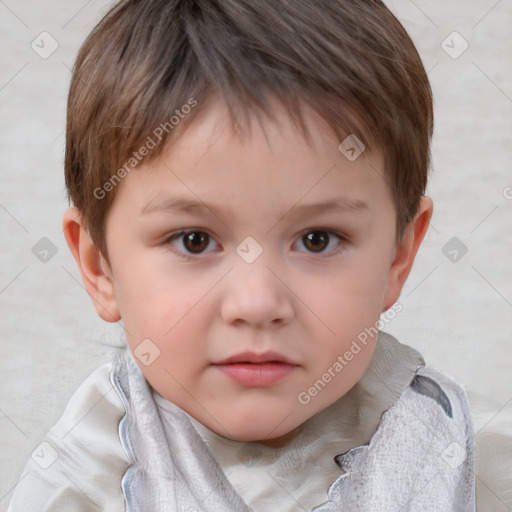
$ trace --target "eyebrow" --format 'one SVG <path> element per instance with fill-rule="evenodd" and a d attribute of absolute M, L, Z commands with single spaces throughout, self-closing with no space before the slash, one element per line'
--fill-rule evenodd
<path fill-rule="evenodd" d="M 202 201 L 183 197 L 166 197 L 156 198 L 147 203 L 140 213 L 144 215 L 157 212 L 181 213 L 179 212 L 190 213 L 201 211 L 208 210 L 214 213 L 221 211 L 223 207 L 214 204 L 208 205 Z M 297 204 L 287 210 L 283 217 L 290 215 L 297 216 L 308 214 L 318 214 L 329 211 L 349 211 L 356 212 L 369 210 L 368 204 L 362 200 L 358 199 L 343 197 L 339 197 L 315 204 Z"/>

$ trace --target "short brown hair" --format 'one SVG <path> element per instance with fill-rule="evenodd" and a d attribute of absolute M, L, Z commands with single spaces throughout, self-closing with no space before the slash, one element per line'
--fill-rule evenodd
<path fill-rule="evenodd" d="M 91 237 L 108 261 L 105 237 L 105 217 L 115 196 L 115 174 L 119 180 L 126 172 L 135 152 L 148 142 L 157 127 L 166 127 L 156 145 L 145 157 L 145 163 L 156 159 L 178 131 L 172 131 L 170 119 L 183 105 L 199 105 L 180 117 L 179 129 L 191 122 L 214 92 L 223 98 L 229 110 L 233 126 L 242 134 L 249 115 L 263 113 L 273 119 L 269 101 L 271 95 L 281 103 L 309 140 L 301 106 L 302 101 L 322 117 L 341 139 L 353 133 L 369 148 L 379 148 L 383 152 L 387 179 L 392 191 L 397 213 L 396 231 L 399 237 L 418 209 L 420 199 L 425 191 L 430 163 L 430 145 L 433 127 L 432 95 L 428 78 L 415 46 L 401 24 L 380 0 L 121 0 L 115 4 L 91 32 L 80 49 L 74 66 L 68 100 L 65 167 L 66 184 L 69 198 L 81 213 Z"/>

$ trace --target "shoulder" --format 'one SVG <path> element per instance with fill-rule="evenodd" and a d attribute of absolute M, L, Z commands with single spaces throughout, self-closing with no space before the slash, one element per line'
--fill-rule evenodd
<path fill-rule="evenodd" d="M 60 419 L 35 449 L 20 478 L 9 507 L 8 512 L 50 511 L 101 511 L 111 512 L 124 510 L 124 501 L 120 483 L 129 463 L 120 442 L 118 432 L 119 423 L 125 413 L 125 407 L 111 381 L 113 363 L 108 363 L 97 369 L 82 383 L 70 399 Z"/>
<path fill-rule="evenodd" d="M 419 369 L 393 406 L 384 412 L 378 427 L 369 443 L 334 458 L 345 474 L 333 487 L 332 493 L 355 503 L 364 493 L 368 511 L 378 501 L 378 511 L 397 510 L 397 503 L 410 511 L 444 510 L 454 512 L 469 512 L 474 510 L 475 492 L 473 427 L 466 394 L 462 386 L 445 374 L 427 366 Z"/>
<path fill-rule="evenodd" d="M 409 386 L 400 398 L 410 404 L 414 403 L 419 404 L 415 407 L 424 410 L 424 414 L 445 413 L 440 417 L 446 418 L 446 422 L 452 423 L 465 431 L 472 427 L 469 405 L 465 390 L 462 385 L 449 376 L 438 370 L 425 366 L 417 371 Z M 472 436 L 472 432 L 468 431 L 465 433 Z"/>
<path fill-rule="evenodd" d="M 409 453 L 408 459 L 412 464 L 415 457 L 430 458 L 433 466 L 442 472 L 448 469 L 461 469 L 465 466 L 470 472 L 474 464 L 473 428 L 468 400 L 462 385 L 447 375 L 430 367 L 420 368 L 394 406 L 384 413 L 375 436 L 400 443 Z"/>

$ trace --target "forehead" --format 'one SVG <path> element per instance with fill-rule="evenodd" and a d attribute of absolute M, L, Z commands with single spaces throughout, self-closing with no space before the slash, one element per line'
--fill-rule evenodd
<path fill-rule="evenodd" d="M 147 163 L 143 162 L 122 184 L 121 196 L 128 194 L 130 201 L 138 202 L 141 210 L 147 210 L 160 203 L 176 203 L 176 197 L 169 197 L 172 192 L 179 192 L 181 202 L 233 202 L 242 194 L 246 197 L 240 204 L 256 208 L 278 206 L 284 202 L 288 209 L 294 204 L 341 200 L 348 209 L 356 209 L 378 195 L 390 196 L 384 174 L 382 154 L 377 151 L 365 151 L 354 159 L 347 159 L 346 146 L 317 114 L 305 106 L 305 118 L 310 139 L 306 138 L 281 105 L 274 104 L 274 119 L 252 116 L 245 132 L 236 132 L 225 104 L 217 99 L 209 102 L 164 150 L 157 160 Z"/>

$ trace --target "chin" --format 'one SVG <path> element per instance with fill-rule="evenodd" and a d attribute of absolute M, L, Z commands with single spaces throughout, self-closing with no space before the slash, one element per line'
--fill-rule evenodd
<path fill-rule="evenodd" d="M 255 425 L 254 423 L 245 425 L 238 423 L 235 425 L 227 425 L 224 422 L 222 429 L 217 428 L 220 426 L 216 425 L 214 429 L 216 433 L 231 440 L 243 442 L 258 441 L 265 439 L 272 428 L 270 425 L 265 424 Z"/>
<path fill-rule="evenodd" d="M 284 431 L 277 434 L 274 431 L 269 438 L 268 436 L 269 429 L 253 429 L 255 428 L 234 432 L 236 433 L 231 432 L 228 434 L 219 434 L 234 441 L 243 442 L 261 442 L 266 444 L 270 444 L 279 443 L 283 440 L 288 437 L 289 431 Z"/>

